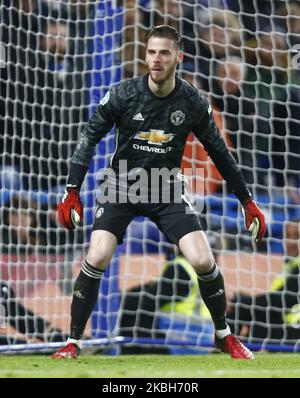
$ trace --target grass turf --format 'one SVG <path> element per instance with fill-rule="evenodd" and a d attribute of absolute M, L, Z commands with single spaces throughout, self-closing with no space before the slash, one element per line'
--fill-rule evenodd
<path fill-rule="evenodd" d="M 26 355 L 13 356 L 9 355 L 0 355 L 0 377 L 5 378 L 129 378 L 300 378 L 300 354 L 278 354 L 256 353 L 255 361 L 234 361 L 225 354 L 199 355 L 178 356 L 172 355 L 124 355 L 120 356 L 82 355 L 78 360 L 55 360 L 48 356 Z"/>

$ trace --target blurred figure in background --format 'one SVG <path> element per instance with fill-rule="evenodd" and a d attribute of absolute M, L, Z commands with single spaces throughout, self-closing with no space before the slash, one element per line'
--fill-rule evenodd
<path fill-rule="evenodd" d="M 57 286 L 63 294 L 68 294 L 72 288 L 72 268 L 73 254 L 72 242 L 77 241 L 78 245 L 82 244 L 82 237 L 79 230 L 75 236 L 73 232 L 69 234 L 57 225 L 55 210 L 51 206 L 36 199 L 30 194 L 26 195 L 14 194 L 1 206 L 0 213 L 1 226 L 0 231 L 0 279 L 9 281 L 16 293 L 17 297 L 32 295 L 36 288 L 45 280 L 54 281 Z"/>
<path fill-rule="evenodd" d="M 257 155 L 253 150 L 253 118 L 255 114 L 255 105 L 252 100 L 243 95 L 247 70 L 246 65 L 239 56 L 224 58 L 217 62 L 216 69 L 216 74 L 212 81 L 212 87 L 211 96 L 213 104 L 220 113 L 222 118 L 223 129 L 231 142 L 232 151 L 241 166 L 242 171 L 247 183 L 252 184 L 254 180 L 253 175 L 253 169 L 254 159 Z"/>
<path fill-rule="evenodd" d="M 299 132 L 300 106 L 299 95 L 296 86 L 292 84 L 288 71 L 288 52 L 285 33 L 280 27 L 267 25 L 257 36 L 257 40 L 252 43 L 253 49 L 248 51 L 247 58 L 247 72 L 243 95 L 253 101 L 255 105 L 255 112 L 253 136 L 254 150 L 259 153 L 259 158 L 254 166 L 259 173 L 256 183 L 260 185 L 260 189 L 264 190 L 264 186 L 273 186 L 281 188 L 289 187 L 289 194 L 294 203 L 299 203 L 299 197 L 298 193 L 300 164 L 298 158 L 300 151 L 300 136 Z M 267 173 L 263 169 L 269 169 Z"/>
<path fill-rule="evenodd" d="M 119 0 L 119 6 L 124 8 L 123 13 L 123 19 L 124 19 L 122 32 L 121 55 L 121 61 L 123 65 L 123 78 L 131 78 L 141 74 L 145 74 L 147 70 L 145 59 L 145 47 L 143 43 L 144 37 L 146 33 L 146 29 L 144 26 L 144 15 L 136 0 Z"/>
<path fill-rule="evenodd" d="M 180 32 L 180 19 L 182 15 L 180 6 L 181 6 L 177 0 L 154 0 L 151 9 L 144 10 L 144 15 L 146 26 L 148 27 L 160 25 L 167 25 L 171 26 Z"/>
<path fill-rule="evenodd" d="M 0 344 L 14 344 L 28 342 L 28 339 L 35 339 L 43 341 L 65 341 L 65 335 L 60 329 L 56 328 L 46 319 L 24 305 L 24 300 L 35 294 L 41 286 L 53 282 L 63 289 L 72 276 L 65 273 L 63 268 L 65 257 L 61 255 L 65 249 L 65 232 L 57 229 L 56 220 L 51 218 L 51 211 L 32 197 L 14 194 L 1 206 L 0 254 Z M 7 325 L 14 327 L 14 332 L 5 333 Z M 23 337 L 17 337 L 16 332 L 22 333 Z"/>
<path fill-rule="evenodd" d="M 74 149 L 82 124 L 88 117 L 86 84 L 85 79 L 86 75 L 80 70 L 78 58 L 73 56 L 70 46 L 68 25 L 64 22 L 51 19 L 47 21 L 43 32 L 40 37 L 40 50 L 33 60 L 31 80 L 32 86 L 35 91 L 36 108 L 33 132 L 35 140 L 27 150 L 32 156 L 30 164 L 31 180 L 33 185 L 43 189 L 49 189 L 61 185 L 65 182 L 69 157 Z"/>
<path fill-rule="evenodd" d="M 201 86 L 204 91 L 209 92 L 212 90 L 212 79 L 216 74 L 217 61 L 227 56 L 240 54 L 241 38 L 241 33 L 242 29 L 236 16 L 232 13 L 225 10 L 215 9 L 206 9 L 198 8 L 196 17 L 195 28 L 197 33 L 196 42 L 196 54 L 198 55 L 196 61 L 196 72 L 198 72 L 201 80 Z"/>
<path fill-rule="evenodd" d="M 2 226 L 1 231 L 1 253 L 29 254 L 35 251 L 36 248 L 43 247 L 47 245 L 46 233 L 45 229 L 42 231 L 37 228 L 41 226 L 38 220 L 38 214 L 37 210 L 38 204 L 36 201 L 29 201 L 24 197 L 15 195 L 7 201 L 1 209 L 1 222 Z"/>
<path fill-rule="evenodd" d="M 195 138 L 193 133 L 190 133 L 187 139 L 184 151 L 183 159 L 181 165 L 181 169 L 184 175 L 185 174 L 184 170 L 187 169 L 193 170 L 193 192 L 197 195 L 203 195 L 204 193 L 210 195 L 217 192 L 221 193 L 222 187 L 222 177 L 214 164 L 209 157 L 202 144 Z M 195 73 L 194 64 L 189 62 L 184 62 L 180 71 L 180 76 L 191 84 L 196 88 L 200 90 L 201 86 L 198 73 Z M 230 136 L 223 127 L 222 115 L 220 108 L 219 109 L 212 100 L 212 105 L 215 121 L 228 147 L 232 150 L 233 146 Z M 201 168 L 204 174 L 197 177 L 203 179 L 196 184 L 196 173 L 195 168 Z M 204 186 L 204 191 L 197 191 L 197 187 Z"/>
<path fill-rule="evenodd" d="M 124 293 L 121 302 L 120 314 L 118 324 L 119 326 L 118 335 L 135 338 L 172 338 L 172 328 L 174 333 L 179 330 L 185 330 L 185 339 L 189 328 L 192 322 L 194 327 L 194 336 L 190 335 L 190 339 L 197 340 L 198 335 L 204 332 L 207 341 L 213 342 L 213 326 L 209 312 L 201 298 L 197 280 L 197 276 L 192 266 L 184 257 L 180 252 L 177 256 L 171 249 L 167 254 L 167 262 L 163 267 L 161 273 L 157 279 L 142 285 L 134 287 Z M 122 347 L 122 354 L 139 353 L 167 353 L 170 351 L 165 347 L 145 347 L 138 345 L 136 346 Z"/>
<path fill-rule="evenodd" d="M 75 47 L 70 44 L 70 33 L 67 23 L 61 18 L 57 18 L 62 13 L 56 11 L 52 15 L 50 4 L 46 2 L 28 1 L 14 3 L 12 8 L 9 1 L 3 9 L 2 21 L 4 21 L 3 40 L 7 47 L 7 63 L 1 70 L 1 98 L 0 102 L 1 128 L 4 132 L 0 140 L 1 160 L 2 166 L 11 165 L 22 175 L 21 188 L 27 190 L 49 190 L 65 183 L 68 159 L 74 148 L 82 124 L 87 118 L 87 105 L 86 76 L 83 72 L 83 63 L 80 55 L 74 56 Z"/>
<path fill-rule="evenodd" d="M 286 33 L 286 39 L 290 49 L 294 44 L 299 44 L 300 27 L 299 23 L 300 15 L 300 3 L 296 0 L 294 1 L 280 2 L 274 16 L 276 19 L 276 24 L 280 25 Z"/>
<path fill-rule="evenodd" d="M 28 78 L 29 59 L 33 56 L 37 49 L 37 39 L 40 26 L 43 26 L 47 12 L 47 3 L 43 1 L 31 0 L 16 0 L 12 1 L 8 0 L 4 0 L 1 4 L 1 42 L 5 45 L 6 51 L 6 62 L 0 69 L 0 167 L 5 174 L 8 166 L 9 170 L 14 169 L 16 173 L 24 172 L 24 162 L 29 162 L 29 154 L 24 147 L 28 147 L 30 139 L 32 139 L 31 122 L 33 119 L 31 115 L 34 104 L 30 102 L 33 95 L 32 91 L 31 82 Z"/>
<path fill-rule="evenodd" d="M 250 341 L 262 341 L 265 343 L 279 343 L 286 344 L 294 342 L 300 339 L 300 303 L 299 299 L 300 285 L 300 260 L 299 253 L 300 231 L 300 220 L 286 222 L 285 227 L 284 240 L 286 257 L 284 262 L 282 274 L 278 275 L 274 280 L 269 291 L 263 294 L 251 296 L 238 292 L 230 299 L 227 314 L 232 330 L 239 335 L 243 335 Z"/>
<path fill-rule="evenodd" d="M 27 308 L 17 299 L 14 291 L 9 284 L 3 281 L 0 281 L 0 345 L 15 344 L 26 344 L 30 339 L 36 342 L 62 342 L 66 340 L 67 336 L 61 329 L 55 327 L 48 321 L 39 315 Z M 24 336 L 18 336 L 3 332 L 6 328 L 5 323 L 14 328 L 19 333 Z"/>
<path fill-rule="evenodd" d="M 239 19 L 244 27 L 243 32 L 243 36 L 244 40 L 247 40 L 255 38 L 257 32 L 263 30 L 264 26 L 270 23 L 270 19 L 274 22 L 274 12 L 277 6 L 280 6 L 282 2 L 277 0 L 273 1 L 265 0 L 256 1 L 256 2 L 245 0 L 231 0 L 226 2 L 229 9 L 238 15 L 239 15 Z"/>

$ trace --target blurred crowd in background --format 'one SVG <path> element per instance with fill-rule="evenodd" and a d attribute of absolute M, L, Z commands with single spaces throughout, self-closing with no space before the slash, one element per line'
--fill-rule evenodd
<path fill-rule="evenodd" d="M 121 29 L 115 33 L 103 31 L 103 37 L 110 34 L 114 62 L 121 66 L 122 80 L 147 72 L 144 57 L 143 37 L 147 28 L 153 25 L 168 24 L 178 29 L 183 38 L 184 60 L 177 73 L 206 93 L 213 107 L 216 121 L 256 198 L 265 209 L 268 222 L 274 221 L 274 240 L 283 238 L 283 221 L 298 217 L 296 209 L 300 202 L 300 128 L 300 68 L 295 67 L 296 49 L 300 36 L 300 5 L 298 1 L 264 0 L 255 3 L 244 0 L 167 0 L 119 0 L 102 2 L 69 0 L 4 0 L 1 4 L 1 42 L 6 51 L 6 64 L 1 66 L 0 131 L 1 205 L 14 206 L 12 192 L 38 192 L 37 209 L 41 212 L 45 211 L 45 204 L 53 210 L 57 201 L 56 193 L 61 193 L 65 185 L 69 162 L 81 129 L 90 114 L 90 89 L 93 85 L 91 70 L 93 66 L 91 49 L 95 40 L 94 27 L 98 6 L 102 3 L 103 18 L 110 18 L 106 12 L 113 7 L 122 19 Z M 215 214 L 236 218 L 237 208 L 227 215 L 224 202 L 227 192 L 218 172 L 210 165 L 201 145 L 191 135 L 187 143 L 183 165 L 189 167 L 192 156 L 194 165 L 204 168 L 207 176 L 206 187 L 207 196 L 206 215 L 209 229 L 216 230 L 225 227 L 208 216 Z M 241 228 L 230 224 L 224 230 L 233 234 L 233 241 Z M 46 217 L 40 228 L 48 228 L 55 219 Z M 221 201 L 217 205 L 209 196 L 220 194 Z M 271 246 L 264 245 L 259 250 L 267 251 Z M 228 243 L 228 248 L 236 249 L 237 245 Z"/>
<path fill-rule="evenodd" d="M 300 41 L 300 2 L 290 0 L 262 0 L 254 2 L 246 0 L 80 0 L 2 0 L 0 8 L 1 27 L 0 32 L 0 197 L 1 213 L 0 280 L 8 281 L 13 289 L 1 282 L 1 298 L 10 299 L 11 314 L 19 313 L 31 317 L 33 324 L 40 325 L 38 332 L 43 333 L 51 327 L 48 322 L 19 305 L 17 299 L 32 296 L 40 287 L 45 288 L 45 281 L 57 284 L 54 294 L 69 295 L 72 289 L 74 258 L 84 253 L 92 219 L 86 216 L 83 226 L 67 233 L 57 222 L 55 208 L 65 189 L 69 163 L 81 130 L 91 114 L 92 92 L 106 90 L 117 81 L 111 78 L 115 70 L 120 69 L 119 81 L 146 73 L 144 37 L 146 31 L 151 25 L 167 24 L 176 28 L 183 37 L 184 62 L 178 66 L 178 74 L 206 94 L 213 108 L 216 122 L 226 142 L 240 166 L 244 176 L 266 217 L 269 237 L 257 248 L 245 229 L 237 200 L 227 190 L 220 175 L 193 134 L 188 137 L 182 167 L 199 167 L 204 169 L 206 198 L 203 212 L 200 216 L 215 254 L 220 254 L 222 250 L 258 251 L 269 254 L 280 253 L 299 266 L 299 251 L 292 254 L 286 249 L 291 242 L 298 246 L 300 213 L 300 59 L 298 64 Z M 128 227 L 128 237 L 119 253 L 160 253 L 166 247 L 164 238 L 154 225 L 140 217 Z M 91 209 L 95 203 L 93 189 L 86 197 L 83 186 L 83 201 L 85 209 Z M 233 302 L 235 312 L 240 299 L 249 303 L 250 297 L 236 295 Z M 296 232 L 293 237 L 285 231 L 290 222 L 295 222 Z M 102 67 L 94 61 L 101 41 Z M 51 329 L 50 340 L 61 339 L 60 330 Z M 24 326 L 12 317 L 10 323 L 23 333 Z M 101 75 L 100 81 L 95 78 L 96 72 Z"/>

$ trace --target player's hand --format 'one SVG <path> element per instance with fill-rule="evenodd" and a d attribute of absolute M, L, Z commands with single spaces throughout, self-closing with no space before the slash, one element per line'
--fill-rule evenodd
<path fill-rule="evenodd" d="M 251 233 L 257 243 L 262 239 L 265 234 L 266 230 L 265 217 L 256 204 L 251 198 L 242 203 L 242 208 L 245 219 L 245 223 L 246 227 Z"/>
<path fill-rule="evenodd" d="M 83 218 L 83 209 L 79 194 L 79 190 L 76 188 L 69 188 L 67 187 L 66 191 L 61 203 L 57 207 L 58 217 L 61 224 L 66 228 L 70 230 L 74 229 L 81 222 Z"/>

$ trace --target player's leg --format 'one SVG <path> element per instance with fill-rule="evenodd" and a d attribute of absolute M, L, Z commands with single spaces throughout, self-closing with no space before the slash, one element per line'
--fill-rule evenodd
<path fill-rule="evenodd" d="M 194 268 L 198 276 L 199 286 L 201 295 L 212 317 L 218 334 L 222 338 L 231 333 L 226 321 L 225 316 L 226 304 L 224 280 L 215 263 L 215 260 L 208 241 L 205 234 L 195 213 L 187 212 L 187 205 L 184 201 L 183 203 L 175 203 L 162 206 L 156 208 L 156 212 L 152 217 L 164 234 L 173 242 L 178 245 L 182 253 Z"/>
<path fill-rule="evenodd" d="M 210 312 L 212 318 L 216 329 L 216 333 L 219 338 L 223 338 L 230 334 L 230 330 L 226 322 L 225 312 L 226 310 L 226 302 L 224 280 L 222 275 L 217 266 L 207 238 L 203 231 L 193 231 L 183 236 L 179 241 L 179 247 L 184 256 L 191 264 L 194 268 L 197 274 L 199 287 L 202 298 Z"/>
<path fill-rule="evenodd" d="M 110 261 L 117 245 L 117 239 L 115 235 L 110 232 L 103 230 L 96 230 L 92 232 L 90 244 L 86 258 L 83 262 L 80 272 L 74 284 L 73 295 L 71 307 L 71 322 L 70 339 L 78 341 L 82 336 L 88 320 L 95 305 L 98 296 L 100 283 L 106 268 Z"/>
<path fill-rule="evenodd" d="M 215 326 L 216 332 L 216 341 L 224 343 L 228 339 L 230 346 L 230 350 L 233 343 L 237 348 L 237 352 L 236 357 L 240 354 L 240 358 L 249 359 L 253 354 L 243 346 L 238 339 L 231 335 L 230 329 L 226 321 L 226 298 L 224 282 L 221 272 L 218 269 L 208 241 L 203 231 L 196 214 L 187 210 L 187 204 L 183 202 L 181 203 L 171 203 L 164 206 L 153 207 L 151 215 L 151 218 L 169 239 L 169 240 L 178 245 L 183 254 L 195 269 L 198 276 L 199 289 L 204 302 L 209 310 Z M 245 349 L 245 352 L 241 353 L 240 351 Z"/>
<path fill-rule="evenodd" d="M 71 316 L 70 337 L 68 338 L 66 346 L 56 352 L 52 357 L 57 359 L 64 358 L 77 358 L 82 347 L 81 339 L 85 329 L 88 320 L 94 307 L 98 296 L 100 284 L 106 267 L 110 260 L 113 254 L 117 244 L 117 239 L 115 235 L 107 231 L 102 230 L 92 231 L 89 249 L 85 260 L 83 261 L 80 272 L 74 284 L 71 308 Z"/>
<path fill-rule="evenodd" d="M 227 307 L 224 279 L 216 263 L 208 241 L 203 231 L 194 231 L 183 236 L 179 241 L 179 248 L 187 259 L 193 266 L 198 276 L 198 283 L 202 299 L 205 303 L 210 313 L 215 326 L 216 336 L 216 346 L 223 351 L 229 353 L 233 359 L 254 359 L 253 354 L 243 345 L 239 339 L 232 335 L 226 320 L 226 305 Z"/>
<path fill-rule="evenodd" d="M 98 296 L 100 283 L 106 268 L 110 261 L 118 243 L 122 243 L 124 233 L 128 225 L 134 216 L 126 204 L 113 204 L 107 203 L 99 205 L 95 212 L 95 216 L 89 249 L 86 258 L 82 264 L 81 270 L 74 284 L 73 295 L 71 307 L 71 319 L 70 336 L 66 346 L 53 355 L 54 358 L 77 358 L 81 347 L 81 339 L 88 320 L 95 305 Z"/>

